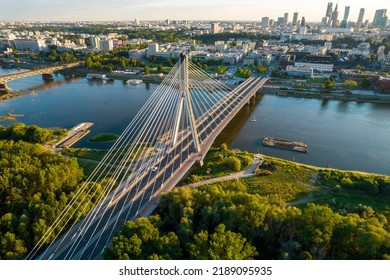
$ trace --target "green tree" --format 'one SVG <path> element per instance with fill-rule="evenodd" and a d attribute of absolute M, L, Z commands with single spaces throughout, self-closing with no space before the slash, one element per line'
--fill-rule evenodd
<path fill-rule="evenodd" d="M 116 259 L 181 259 L 181 250 L 179 240 L 176 234 L 172 232 L 168 232 L 167 234 L 161 234 L 156 226 L 159 221 L 158 216 L 148 218 L 139 218 L 136 222 L 128 221 L 122 228 L 120 234 L 113 238 L 113 249 L 107 249 L 104 254 L 105 258 Z"/>
<path fill-rule="evenodd" d="M 121 67 L 122 69 L 126 69 L 127 65 L 127 63 L 125 59 L 123 57 L 120 61 Z"/>
<path fill-rule="evenodd" d="M 240 171 L 241 169 L 241 164 L 240 160 L 236 157 L 229 157 L 224 159 L 223 164 L 226 168 L 232 171 Z"/>
<path fill-rule="evenodd" d="M 333 232 L 334 227 L 338 224 L 340 220 L 340 216 L 334 213 L 329 207 L 316 205 L 310 202 L 305 208 L 302 214 L 300 219 L 302 232 L 300 236 L 301 242 L 304 246 L 311 254 L 311 255 L 317 259 L 324 259 L 330 247 L 330 243 L 332 238 Z"/>
<path fill-rule="evenodd" d="M 15 234 L 10 232 L 6 232 L 3 236 L 0 232 L 0 259 L 6 259 L 10 260 L 15 259 L 22 259 L 25 253 L 26 254 L 27 253 L 27 249 L 25 246 L 23 241 L 17 238 Z"/>
<path fill-rule="evenodd" d="M 0 130 L 0 134 L 9 131 L 8 138 L 19 139 L 18 142 L 4 140 L 0 141 L 0 235 L 4 240 L 0 249 L 0 259 L 21 258 L 24 253 L 32 248 L 47 230 L 49 224 L 51 225 L 77 191 L 83 175 L 75 159 L 70 159 L 49 152 L 39 144 L 32 144 L 20 140 L 20 138 L 29 140 L 34 143 L 41 137 L 41 128 L 32 126 L 28 127 L 20 124 Z M 76 214 L 84 215 L 91 207 L 91 200 L 95 199 L 94 194 L 83 201 L 84 206 Z M 60 223 L 53 233 L 46 241 L 50 242 L 64 225 Z M 101 189 L 96 187 L 96 195 L 101 194 Z M 72 207 L 77 207 L 77 203 Z M 71 222 L 75 219 L 71 217 Z"/>
<path fill-rule="evenodd" d="M 150 70 L 148 66 L 145 66 L 144 69 L 144 73 L 145 75 L 149 75 L 150 74 Z"/>
<path fill-rule="evenodd" d="M 257 64 L 256 71 L 261 74 L 268 72 L 266 71 L 268 71 L 268 67 L 264 66 L 259 64 L 258 66 Z"/>
<path fill-rule="evenodd" d="M 163 67 L 160 63 L 157 67 L 157 71 L 160 72 L 164 71 L 163 70 Z"/>
<path fill-rule="evenodd" d="M 202 231 L 194 236 L 194 242 L 189 244 L 188 248 L 190 259 L 207 260 L 249 260 L 258 255 L 255 247 L 248 242 L 246 240 L 241 234 L 229 231 L 226 231 L 226 226 L 222 224 L 219 224 L 211 235 L 206 231 Z"/>
<path fill-rule="evenodd" d="M 372 84 L 370 80 L 368 78 L 364 78 L 361 83 L 362 88 L 367 89 L 369 89 L 370 88 Z"/>
<path fill-rule="evenodd" d="M 344 88 L 349 89 L 350 89 L 354 88 L 358 86 L 357 82 L 353 80 L 345 80 L 343 84 Z"/>
<path fill-rule="evenodd" d="M 228 149 L 227 144 L 226 143 L 222 143 L 220 147 L 222 151 L 227 151 Z"/>
<path fill-rule="evenodd" d="M 361 71 L 364 71 L 365 69 L 365 67 L 360 65 L 357 65 L 356 68 L 357 69 Z"/>
<path fill-rule="evenodd" d="M 328 90 L 334 87 L 334 83 L 333 79 L 329 78 L 330 79 L 325 79 L 325 88 Z"/>
<path fill-rule="evenodd" d="M 88 57 L 85 62 L 87 64 L 85 64 L 88 69 L 91 69 L 93 65 L 92 59 L 89 57 Z"/>
<path fill-rule="evenodd" d="M 242 77 L 250 77 L 252 73 L 251 70 L 246 67 L 242 68 L 239 67 L 237 70 L 238 75 Z"/>
<path fill-rule="evenodd" d="M 221 66 L 218 66 L 218 70 L 216 71 L 220 74 L 223 74 L 224 73 L 228 70 L 227 66 L 223 65 L 219 65 Z"/>

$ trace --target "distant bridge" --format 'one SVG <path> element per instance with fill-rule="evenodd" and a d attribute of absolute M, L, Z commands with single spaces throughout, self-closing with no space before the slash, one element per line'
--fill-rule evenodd
<path fill-rule="evenodd" d="M 51 79 L 52 77 L 52 73 L 61 70 L 68 68 L 78 67 L 78 66 L 82 65 L 82 62 L 75 62 L 77 63 L 62 64 L 64 65 L 46 67 L 35 69 L 28 71 L 2 76 L 0 76 L 0 89 L 6 89 L 8 88 L 6 84 L 7 83 L 13 80 L 29 76 L 37 75 L 41 75 L 45 79 Z"/>

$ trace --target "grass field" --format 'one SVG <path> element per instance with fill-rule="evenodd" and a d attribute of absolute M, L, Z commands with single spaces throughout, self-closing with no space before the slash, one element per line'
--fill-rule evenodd
<path fill-rule="evenodd" d="M 118 135 L 114 134 L 110 134 L 106 133 L 108 134 L 100 134 L 93 137 L 89 139 L 89 142 L 111 142 L 116 141 L 119 137 Z"/>
<path fill-rule="evenodd" d="M 318 204 L 327 205 L 338 211 L 355 211 L 361 207 L 368 206 L 378 211 L 382 211 L 390 206 L 390 194 L 380 193 L 370 194 L 361 190 L 340 187 L 337 182 L 328 181 L 326 184 L 321 180 L 319 174 L 320 168 L 313 166 L 309 166 L 285 160 L 264 156 L 264 164 L 258 169 L 258 176 L 239 180 L 246 186 L 248 192 L 251 193 L 269 197 L 273 196 L 281 199 L 290 205 L 303 206 L 310 202 Z M 220 155 L 221 151 L 217 149 L 209 152 L 205 159 L 204 167 L 193 170 L 190 176 L 196 175 L 200 181 L 211 177 L 220 177 L 232 173 L 223 166 Z M 352 172 L 347 171 L 351 174 L 358 174 L 362 178 L 373 176 L 372 174 L 367 174 L 359 172 Z M 230 182 L 223 182 L 218 184 L 227 184 Z M 383 177 L 390 180 L 388 176 Z M 228 150 L 226 153 L 233 152 Z"/>
<path fill-rule="evenodd" d="M 292 201 L 296 199 L 306 198 L 316 187 L 313 183 L 317 172 L 310 168 L 301 166 L 298 164 L 291 162 L 264 156 L 265 164 L 260 167 L 259 171 L 268 171 L 265 176 L 257 176 L 245 179 L 242 180 L 250 193 L 256 193 L 264 196 L 277 195 L 285 201 Z"/>

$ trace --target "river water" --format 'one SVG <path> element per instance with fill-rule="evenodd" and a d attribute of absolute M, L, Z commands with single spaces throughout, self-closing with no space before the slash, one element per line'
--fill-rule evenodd
<path fill-rule="evenodd" d="M 266 95 L 257 97 L 250 105 L 246 105 L 219 136 L 215 144 L 227 143 L 230 147 L 264 154 L 313 165 L 386 174 L 390 175 L 390 105 L 311 99 L 304 99 Z M 7 83 L 13 90 L 22 90 L 25 94 L 16 98 L 0 102 L 0 115 L 4 115 L 11 111 L 15 114 L 24 114 L 24 117 L 17 118 L 18 123 L 35 124 L 44 127 L 61 127 L 70 128 L 81 122 L 91 122 L 95 123 L 88 135 L 77 143 L 75 147 L 109 148 L 113 143 L 89 143 L 88 139 L 100 133 L 121 133 L 157 87 L 157 85 L 146 83 L 138 86 L 128 85 L 121 81 L 115 81 L 110 83 L 96 82 L 89 82 L 84 78 L 67 78 L 58 74 L 53 82 L 44 82 L 40 76 L 27 77 Z M 262 139 L 266 136 L 308 143 L 309 152 L 306 154 L 262 146 Z M 0 69 L 0 77 L 15 70 Z M 9 125 L 12 123 L 3 121 L 0 125 Z"/>

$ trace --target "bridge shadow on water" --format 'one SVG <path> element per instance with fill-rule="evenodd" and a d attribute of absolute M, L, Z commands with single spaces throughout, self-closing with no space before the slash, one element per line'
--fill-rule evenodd
<path fill-rule="evenodd" d="M 212 147 L 220 147 L 221 144 L 226 143 L 229 147 L 233 141 L 248 121 L 262 99 L 264 94 L 258 93 L 255 98 L 251 98 L 250 104 L 246 104 L 220 133 L 212 145 Z"/>
<path fill-rule="evenodd" d="M 16 95 L 34 94 L 41 91 L 51 89 L 49 88 L 59 87 L 70 82 L 76 81 L 82 78 L 80 77 L 74 77 L 64 76 L 64 78 L 63 79 L 55 80 L 42 80 L 42 84 L 30 88 L 19 90 L 13 90 L 12 93 Z"/>

